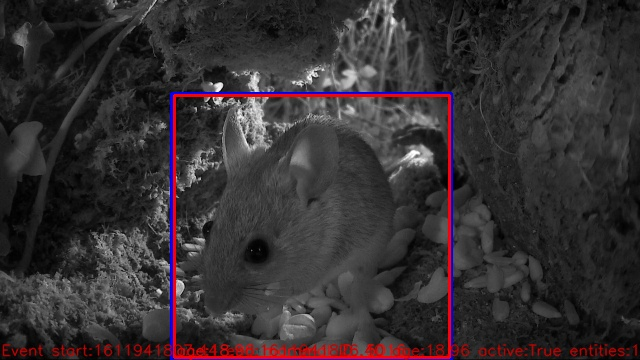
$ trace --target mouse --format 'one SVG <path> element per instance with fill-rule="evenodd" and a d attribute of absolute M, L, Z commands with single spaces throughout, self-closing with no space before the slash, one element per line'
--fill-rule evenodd
<path fill-rule="evenodd" d="M 242 129 L 240 108 L 236 106 L 227 113 L 222 132 L 222 150 L 227 182 L 213 219 L 207 226 L 207 241 L 202 253 L 201 270 L 206 308 L 214 317 L 232 309 L 248 314 L 258 314 L 283 305 L 288 298 L 304 293 L 319 285 L 327 284 L 345 271 L 352 271 L 354 279 L 374 277 L 385 248 L 393 234 L 393 218 L 395 207 L 389 182 L 374 151 L 360 135 L 340 120 L 324 115 L 310 115 L 294 124 L 269 146 L 259 145 L 249 146 Z M 355 286 L 352 291 L 360 293 L 355 298 L 366 301 L 366 290 Z"/>

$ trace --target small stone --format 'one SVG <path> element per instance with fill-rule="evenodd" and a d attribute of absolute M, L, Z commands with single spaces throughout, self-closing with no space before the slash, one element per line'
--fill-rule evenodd
<path fill-rule="evenodd" d="M 449 287 L 448 280 L 442 267 L 438 267 L 433 273 L 429 282 L 424 288 L 422 288 L 418 294 L 417 300 L 422 303 L 432 303 L 437 301 L 441 299 L 447 295 Z"/>
<path fill-rule="evenodd" d="M 579 316 L 574 306 L 569 300 L 565 299 L 564 301 L 564 305 L 565 315 L 570 325 L 574 326 L 579 324 L 580 320 Z"/>
<path fill-rule="evenodd" d="M 543 271 L 542 267 L 540 263 L 537 259 L 530 255 L 529 256 L 529 263 L 530 277 L 532 281 L 537 282 L 543 278 Z"/>
<path fill-rule="evenodd" d="M 502 301 L 500 300 L 496 297 L 493 301 L 492 308 L 492 313 L 494 318 L 497 322 L 501 322 L 506 320 L 509 314 L 509 305 L 506 301 Z"/>
<path fill-rule="evenodd" d="M 494 265 L 490 265 L 487 270 L 487 290 L 492 293 L 495 293 L 502 289 L 504 284 L 504 275 L 502 271 L 498 266 Z"/>
<path fill-rule="evenodd" d="M 532 311 L 537 314 L 544 317 L 549 318 L 559 318 L 562 316 L 560 312 L 554 307 L 547 303 L 543 301 L 536 301 L 532 306 Z"/>

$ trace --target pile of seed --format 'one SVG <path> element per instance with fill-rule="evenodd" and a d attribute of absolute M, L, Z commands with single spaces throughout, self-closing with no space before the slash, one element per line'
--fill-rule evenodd
<path fill-rule="evenodd" d="M 531 310 L 538 315 L 548 318 L 559 318 L 563 315 L 553 306 L 542 299 L 537 299 L 532 302 L 532 292 L 531 283 L 535 284 L 538 294 L 543 294 L 548 287 L 543 281 L 543 268 L 538 260 L 522 251 L 517 251 L 509 256 L 507 250 L 494 250 L 495 225 L 490 210 L 483 202 L 480 194 L 474 195 L 471 187 L 467 184 L 454 192 L 454 246 L 453 250 L 454 264 L 454 278 L 460 278 L 464 271 L 473 269 L 482 274 L 465 282 L 463 287 L 469 289 L 483 289 L 496 295 L 492 305 L 492 314 L 496 321 L 505 321 L 509 314 L 509 302 L 500 299 L 499 292 L 504 289 L 507 291 L 519 285 L 520 299 L 526 303 L 531 303 Z M 439 215 L 428 215 L 422 231 L 428 239 L 438 243 L 446 243 L 446 214 L 446 203 L 443 203 Z M 579 324 L 579 317 L 573 305 L 569 300 L 564 300 L 565 315 L 570 325 Z M 427 200 L 427 204 L 432 206 L 438 204 L 443 194 L 434 193 Z"/>

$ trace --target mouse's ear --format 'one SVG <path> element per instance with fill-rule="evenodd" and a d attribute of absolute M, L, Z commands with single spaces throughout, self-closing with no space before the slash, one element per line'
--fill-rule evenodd
<path fill-rule="evenodd" d="M 296 179 L 296 192 L 301 202 L 302 206 L 306 207 L 309 201 L 321 195 L 333 182 L 338 169 L 339 148 L 338 139 L 335 130 L 331 127 L 316 125 L 310 125 L 297 135 L 293 146 L 291 152 L 289 167 L 289 174 Z"/>
<path fill-rule="evenodd" d="M 233 106 L 228 112 L 224 123 L 223 130 L 222 146 L 223 150 L 223 157 L 228 177 L 237 172 L 240 166 L 241 160 L 250 154 L 250 149 L 239 123 L 237 116 L 239 106 Z"/>

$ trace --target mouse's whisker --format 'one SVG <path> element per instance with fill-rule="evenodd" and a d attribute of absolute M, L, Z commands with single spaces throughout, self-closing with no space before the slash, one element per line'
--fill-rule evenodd
<path fill-rule="evenodd" d="M 252 296 L 247 296 L 244 298 L 251 299 L 257 304 L 261 303 L 259 302 L 265 303 L 269 303 L 278 304 L 282 303 L 273 297 L 264 296 L 260 296 L 250 295 Z"/>
<path fill-rule="evenodd" d="M 251 296 L 244 296 L 241 301 L 241 305 L 245 305 L 250 308 L 260 309 L 260 302 L 255 298 Z"/>
<path fill-rule="evenodd" d="M 254 283 L 247 286 L 244 288 L 259 289 L 263 291 L 268 291 L 274 293 L 279 293 L 283 296 L 291 296 L 296 295 L 294 287 L 295 282 L 294 279 L 287 278 L 279 280 L 272 281 L 268 283 Z"/>
<path fill-rule="evenodd" d="M 249 284 L 242 289 L 245 294 L 250 294 L 256 297 L 263 299 L 268 299 L 269 301 L 273 301 L 273 299 L 285 299 L 289 298 L 294 295 L 291 287 L 270 288 L 267 286 L 255 284 Z"/>
<path fill-rule="evenodd" d="M 279 290 L 266 290 L 263 288 L 255 288 L 245 287 L 242 292 L 246 295 L 250 295 L 254 297 L 260 298 L 271 299 L 276 298 L 280 299 L 284 298 L 285 299 L 293 296 L 288 293 L 290 292 L 283 293 Z"/>
<path fill-rule="evenodd" d="M 248 286 L 254 287 L 271 288 L 281 287 L 285 287 L 293 281 L 292 279 L 281 279 L 283 280 L 276 279 L 276 280 L 268 282 L 262 282 L 264 283 L 259 282 L 253 283 Z"/>
<path fill-rule="evenodd" d="M 281 307 L 284 302 L 273 297 L 263 295 L 255 294 L 246 294 L 246 292 L 240 301 L 240 308 L 251 309 L 253 310 L 251 311 L 257 314 L 267 311 L 274 306 Z"/>

